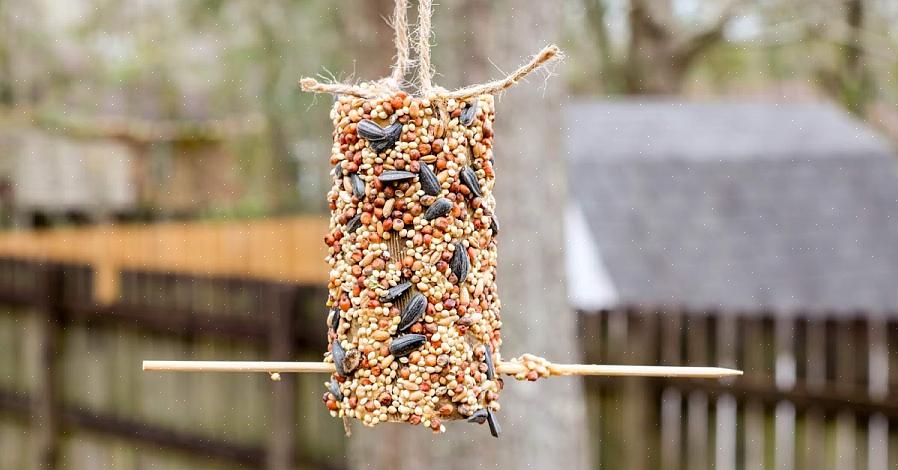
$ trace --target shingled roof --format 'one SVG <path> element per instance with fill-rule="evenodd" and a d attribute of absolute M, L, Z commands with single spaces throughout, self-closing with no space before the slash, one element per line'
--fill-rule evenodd
<path fill-rule="evenodd" d="M 587 256 L 571 256 L 570 277 L 598 278 L 606 283 L 603 296 L 571 294 L 576 307 L 588 310 L 623 305 L 675 306 L 698 309 L 797 311 L 898 313 L 898 160 L 888 144 L 855 119 L 827 104 L 679 103 L 656 101 L 583 102 L 568 107 L 569 180 L 572 211 L 589 233 L 572 234 L 568 241 L 568 251 L 582 251 L 585 236 L 596 249 Z"/>

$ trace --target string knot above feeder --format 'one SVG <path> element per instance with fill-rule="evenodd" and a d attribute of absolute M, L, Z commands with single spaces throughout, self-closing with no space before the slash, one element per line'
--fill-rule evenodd
<path fill-rule="evenodd" d="M 432 5 L 431 0 L 422 0 L 418 7 L 419 19 L 416 48 L 418 54 L 417 67 L 417 96 L 440 100 L 453 100 L 463 101 L 482 95 L 497 95 L 515 85 L 532 73 L 562 57 L 561 50 L 554 44 L 546 46 L 523 65 L 506 77 L 485 83 L 472 85 L 451 91 L 432 85 L 433 69 L 430 55 L 432 31 L 431 27 Z M 406 89 L 405 75 L 411 67 L 407 12 L 407 0 L 397 0 L 391 23 L 394 28 L 394 41 L 396 49 L 396 61 L 392 68 L 392 75 L 378 80 L 356 84 L 350 83 L 323 83 L 313 78 L 307 77 L 299 80 L 302 91 L 340 95 L 347 95 L 360 98 L 371 99 L 395 94 Z"/>

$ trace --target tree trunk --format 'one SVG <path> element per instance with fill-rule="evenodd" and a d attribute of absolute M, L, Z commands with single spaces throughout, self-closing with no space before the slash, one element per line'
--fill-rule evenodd
<path fill-rule="evenodd" d="M 843 57 L 844 62 L 841 97 L 842 101 L 849 110 L 859 115 L 864 115 L 868 104 L 873 94 L 869 91 L 874 89 L 867 66 L 865 61 L 862 36 L 865 24 L 865 4 L 863 0 L 847 0 L 845 6 L 846 14 L 845 20 L 850 29 L 849 42 L 844 47 Z"/>
<path fill-rule="evenodd" d="M 581 360 L 575 334 L 575 318 L 567 303 L 563 250 L 564 240 L 562 215 L 566 199 L 561 103 L 563 83 L 556 79 L 543 86 L 542 76 L 538 75 L 508 91 L 498 102 L 496 124 L 497 212 L 503 225 L 499 240 L 499 286 L 503 304 L 503 359 L 509 359 L 527 351 L 561 362 Z M 350 444 L 350 466 L 354 468 L 425 468 L 429 470 L 473 468 L 563 468 L 567 470 L 589 468 L 586 440 L 585 410 L 581 380 L 574 378 L 555 378 L 524 384 L 507 376 L 498 417 L 505 431 L 498 440 L 491 437 L 487 426 L 450 422 L 444 435 L 435 435 L 420 427 L 384 423 L 371 430 L 355 424 Z M 560 8 L 555 2 L 533 2 L 523 6 L 511 0 L 495 1 L 488 11 L 466 11 L 466 6 L 483 5 L 475 0 L 443 0 L 434 15 L 451 14 L 456 18 L 455 28 L 470 28 L 473 20 L 482 28 L 465 35 L 477 47 L 464 47 L 438 38 L 458 37 L 460 33 L 437 30 L 437 41 L 444 49 L 438 57 L 462 70 L 444 70 L 437 62 L 438 85 L 447 77 L 496 77 L 500 74 L 484 55 L 488 50 L 491 60 L 508 72 L 559 36 Z"/>
<path fill-rule="evenodd" d="M 674 37 L 671 27 L 670 7 L 669 2 L 649 2 L 642 0 L 631 0 L 629 16 L 630 37 L 625 72 L 628 92 L 634 94 L 675 94 L 680 90 L 685 72 L 678 64 L 673 47 Z"/>
<path fill-rule="evenodd" d="M 579 362 L 581 358 L 576 332 L 576 319 L 567 302 L 564 259 L 565 236 L 562 216 L 567 199 L 562 103 L 564 84 L 559 78 L 547 83 L 537 73 L 525 84 L 518 85 L 501 98 L 498 106 L 496 147 L 498 212 L 504 225 L 499 240 L 500 271 L 499 285 L 503 300 L 503 357 L 510 358 L 526 352 L 542 355 L 556 362 Z M 506 468 L 553 468 L 576 469 L 589 467 L 582 381 L 578 379 L 554 378 L 533 384 L 509 381 L 503 396 L 503 411 L 507 432 L 499 454 Z M 504 0 L 496 10 L 494 52 L 508 70 L 560 36 L 561 7 L 555 2 L 535 2 L 522 9 L 517 1 Z"/>

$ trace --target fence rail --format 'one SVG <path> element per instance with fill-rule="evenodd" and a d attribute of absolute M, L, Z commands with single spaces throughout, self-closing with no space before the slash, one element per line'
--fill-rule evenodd
<path fill-rule="evenodd" d="M 145 273 L 173 273 L 220 278 L 253 279 L 294 284 L 324 284 L 327 279 L 326 265 L 322 261 L 325 255 L 322 238 L 328 229 L 328 220 L 318 217 L 288 217 L 258 220 L 175 223 L 161 223 L 150 226 L 103 226 L 42 231 L 8 232 L 0 235 L 0 255 L 22 260 L 89 265 L 95 274 L 93 286 L 95 298 L 103 304 L 118 300 L 122 273 L 129 270 Z M 14 267 L 13 271 L 22 279 L 21 271 Z"/>

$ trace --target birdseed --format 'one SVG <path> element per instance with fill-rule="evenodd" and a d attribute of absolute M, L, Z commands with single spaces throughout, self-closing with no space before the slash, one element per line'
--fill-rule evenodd
<path fill-rule="evenodd" d="M 500 303 L 495 283 L 497 265 L 493 159 L 492 148 L 494 111 L 493 97 L 487 94 L 465 102 L 432 100 L 400 93 L 369 99 L 343 95 L 336 99 L 331 115 L 335 129 L 331 161 L 334 166 L 334 184 L 327 197 L 331 212 L 330 229 L 325 238 L 329 267 L 329 349 L 324 361 L 335 362 L 338 372 L 329 380 L 323 400 L 333 417 L 356 418 L 369 427 L 383 422 L 419 423 L 436 432 L 445 431 L 445 422 L 464 419 L 494 425 L 502 379 L 493 376 L 492 359 L 500 360 Z"/>

